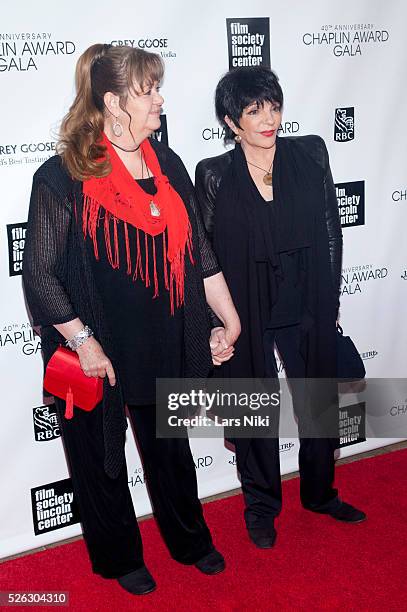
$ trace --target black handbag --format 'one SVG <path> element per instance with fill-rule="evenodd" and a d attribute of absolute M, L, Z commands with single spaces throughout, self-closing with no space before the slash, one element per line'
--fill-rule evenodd
<path fill-rule="evenodd" d="M 349 336 L 344 336 L 343 333 L 342 327 L 338 325 L 337 328 L 337 375 L 340 382 L 351 382 L 363 379 L 366 374 L 364 363 L 355 345 Z"/>

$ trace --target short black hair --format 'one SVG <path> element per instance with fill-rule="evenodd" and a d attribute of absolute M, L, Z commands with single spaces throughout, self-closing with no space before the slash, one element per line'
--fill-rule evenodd
<path fill-rule="evenodd" d="M 216 115 L 219 121 L 225 129 L 225 142 L 232 140 L 234 137 L 234 133 L 225 122 L 225 114 L 240 128 L 239 121 L 242 115 L 244 108 L 255 102 L 261 106 L 264 102 L 277 103 L 282 109 L 283 103 L 283 93 L 277 76 L 270 68 L 260 67 L 244 67 L 232 69 L 225 74 L 218 83 L 215 94 L 215 105 Z"/>

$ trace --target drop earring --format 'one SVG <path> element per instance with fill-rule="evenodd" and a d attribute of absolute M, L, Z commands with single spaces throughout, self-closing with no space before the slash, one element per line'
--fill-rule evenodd
<path fill-rule="evenodd" d="M 119 123 L 118 118 L 119 117 L 115 117 L 115 120 L 112 127 L 113 134 L 117 137 L 121 137 L 123 134 L 123 128 L 121 124 Z"/>

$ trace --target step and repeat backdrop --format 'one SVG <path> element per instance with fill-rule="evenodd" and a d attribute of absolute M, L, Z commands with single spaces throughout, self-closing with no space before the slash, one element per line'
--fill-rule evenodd
<path fill-rule="evenodd" d="M 345 0 L 339 4 L 322 0 L 292 0 L 208 1 L 203 5 L 183 0 L 158 0 L 153 4 L 124 0 L 114 8 L 107 0 L 57 3 L 45 0 L 39 3 L 10 3 L 3 8 L 0 35 L 0 170 L 1 192 L 0 221 L 0 278 L 2 298 L 0 304 L 1 415 L 0 440 L 0 558 L 80 534 L 80 524 L 52 399 L 45 400 L 42 394 L 41 338 L 31 326 L 23 295 L 21 277 L 29 197 L 33 172 L 49 157 L 54 155 L 59 122 L 72 101 L 74 66 L 83 49 L 96 42 L 136 46 L 159 53 L 165 61 L 166 73 L 162 91 L 165 101 L 161 129 L 154 136 L 180 153 L 192 177 L 198 160 L 224 152 L 223 135 L 214 115 L 213 100 L 216 82 L 227 69 L 238 66 L 270 65 L 277 71 L 286 97 L 280 136 L 318 134 L 325 139 L 330 155 L 344 237 L 341 313 L 342 325 L 358 346 L 370 378 L 404 378 L 407 334 L 404 318 L 407 289 L 406 229 L 407 221 L 406 131 L 405 110 L 406 31 L 407 7 L 401 0 Z M 383 396 L 383 405 L 395 435 L 385 439 L 366 435 L 364 405 L 357 393 L 342 396 L 340 456 L 350 455 L 406 438 L 401 421 L 407 410 L 407 396 L 395 383 Z M 238 487 L 234 453 L 219 439 L 191 439 L 201 498 Z M 138 516 L 151 512 L 142 468 L 131 431 L 127 434 L 129 484 Z M 298 440 L 281 439 L 281 466 L 284 473 L 297 469 Z M 286 406 L 284 418 L 292 419 L 291 406 Z"/>

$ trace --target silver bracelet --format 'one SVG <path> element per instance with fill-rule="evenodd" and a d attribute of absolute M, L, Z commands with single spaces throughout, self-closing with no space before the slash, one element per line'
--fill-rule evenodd
<path fill-rule="evenodd" d="M 75 351 L 81 346 L 85 343 L 88 338 L 94 335 L 92 330 L 86 325 L 85 327 L 76 334 L 70 340 L 66 340 L 66 344 L 71 350 Z"/>

